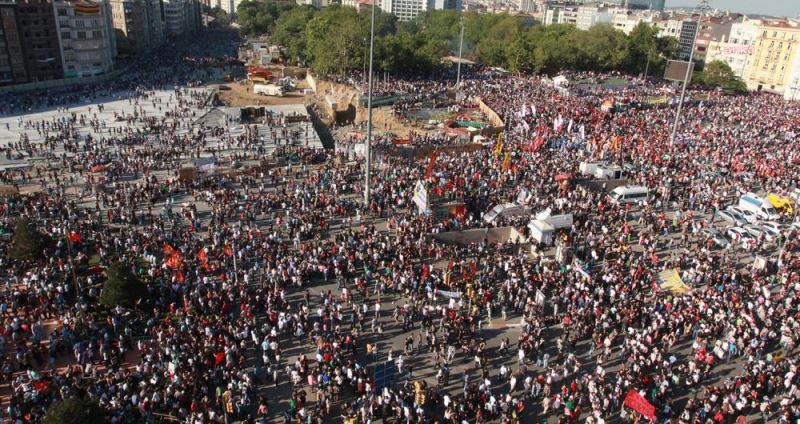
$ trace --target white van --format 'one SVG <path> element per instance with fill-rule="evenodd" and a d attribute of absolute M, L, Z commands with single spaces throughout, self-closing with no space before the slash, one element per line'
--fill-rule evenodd
<path fill-rule="evenodd" d="M 620 186 L 613 189 L 609 195 L 611 201 L 616 204 L 633 204 L 646 201 L 649 193 L 647 187 L 639 186 Z"/>
<path fill-rule="evenodd" d="M 272 84 L 266 84 L 268 85 L 260 84 L 254 84 L 254 94 L 257 94 L 269 96 L 275 96 L 280 97 L 284 96 L 285 92 L 284 88 L 280 86 Z"/>
<path fill-rule="evenodd" d="M 773 220 L 778 219 L 779 215 L 777 211 L 769 201 L 752 193 L 748 193 L 741 196 L 739 199 L 738 207 L 755 213 L 758 218 L 764 220 Z"/>

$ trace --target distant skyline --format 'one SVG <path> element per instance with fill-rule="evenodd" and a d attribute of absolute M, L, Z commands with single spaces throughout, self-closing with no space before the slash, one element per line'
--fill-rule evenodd
<path fill-rule="evenodd" d="M 800 0 L 764 0 L 760 1 L 748 0 L 711 0 L 710 3 L 712 8 L 747 14 L 798 17 L 800 14 Z M 698 4 L 698 0 L 666 0 L 666 7 L 692 7 Z"/>

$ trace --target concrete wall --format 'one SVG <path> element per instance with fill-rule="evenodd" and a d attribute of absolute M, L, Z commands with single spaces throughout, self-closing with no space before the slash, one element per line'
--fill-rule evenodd
<path fill-rule="evenodd" d="M 306 81 L 314 92 L 317 93 L 317 84 L 316 80 L 309 71 L 306 75 Z"/>
<path fill-rule="evenodd" d="M 477 104 L 480 111 L 487 116 L 489 120 L 494 126 L 499 127 L 504 127 L 504 123 L 497 113 L 482 101 L 479 97 L 475 99 Z"/>
<path fill-rule="evenodd" d="M 56 89 L 102 83 L 115 78 L 122 74 L 123 70 L 117 70 L 106 74 L 93 77 L 68 79 L 50 80 L 0 87 L 0 94 L 7 93 L 13 93 L 49 89 Z"/>
<path fill-rule="evenodd" d="M 489 243 L 493 243 L 519 240 L 522 241 L 522 235 L 513 227 L 499 227 L 495 228 L 484 228 L 447 232 L 432 235 L 434 238 L 443 243 L 448 244 L 459 244 L 464 245 L 474 243 L 479 243 L 486 239 Z"/>

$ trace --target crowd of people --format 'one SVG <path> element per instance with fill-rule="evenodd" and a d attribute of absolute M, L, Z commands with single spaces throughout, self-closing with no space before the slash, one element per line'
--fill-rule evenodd
<path fill-rule="evenodd" d="M 676 143 L 669 138 L 674 108 L 645 101 L 670 89 L 655 81 L 633 80 L 623 89 L 570 89 L 540 77 L 524 78 L 483 71 L 466 74 L 458 102 L 483 104 L 498 113 L 506 128 L 487 145 L 472 149 L 444 149 L 435 156 L 396 155 L 386 148 L 370 180 L 370 202 L 364 205 L 363 159 L 288 142 L 266 155 L 254 126 L 233 135 L 230 123 L 198 128 L 190 126 L 206 99 L 195 87 L 196 62 L 209 65 L 203 72 L 228 65 L 228 57 L 197 50 L 174 69 L 168 52 L 126 81 L 85 90 L 120 93 L 138 112 L 117 117 L 125 125 L 112 127 L 88 113 L 49 122 L 20 117 L 17 125 L 45 140 L 39 145 L 23 139 L 4 147 L 15 154 L 54 159 L 55 168 L 4 172 L 5 182 L 39 186 L 38 195 L 4 198 L 0 212 L 4 233 L 24 217 L 49 238 L 46 249 L 27 261 L 11 260 L 3 242 L 0 348 L 0 392 L 5 420 L 35 423 L 64 398 L 77 397 L 97 402 L 116 423 L 174 420 L 187 423 L 258 422 L 270 421 L 367 423 L 380 418 L 410 423 L 583 421 L 595 424 L 618 418 L 628 423 L 648 419 L 674 423 L 792 422 L 800 418 L 796 349 L 799 337 L 800 276 L 794 266 L 800 252 L 790 213 L 780 218 L 785 230 L 776 241 L 761 237 L 753 247 L 716 248 L 703 230 L 721 226 L 715 214 L 745 191 L 788 193 L 798 182 L 796 143 L 800 107 L 769 95 L 689 97 Z M 489 224 L 483 219 L 492 206 L 519 201 L 532 210 L 573 214 L 573 226 L 557 234 L 557 255 L 547 246 L 511 240 L 448 243 L 441 233 L 493 226 L 512 226 L 525 237 L 529 217 L 501 217 Z M 609 201 L 604 181 L 558 182 L 556 175 L 577 175 L 580 162 L 593 160 L 625 164 L 628 182 L 649 187 L 649 198 L 629 208 Z M 106 269 L 112 265 L 125 267 L 147 289 L 127 307 L 101 305 Z M 179 164 L 207 153 L 260 166 L 193 179 L 181 175 Z M 403 111 L 450 87 L 443 81 L 380 81 L 379 90 L 405 96 Z M 42 93 L 11 99 L 3 113 L 67 105 L 84 92 L 56 97 Z M 424 181 L 431 204 L 463 202 L 463 214 L 418 213 L 414 191 Z M 409 147 L 454 146 L 452 136 L 412 134 Z M 657 274 L 674 268 L 689 288 L 675 292 L 659 287 Z M 153 96 L 166 74 L 175 85 L 166 103 Z M 281 134 L 281 116 L 260 122 Z M 769 259 L 763 270 L 750 266 L 756 256 Z M 144 113 L 143 104 L 159 109 L 158 117 Z M 99 136 L 85 136 L 77 130 L 88 126 Z"/>

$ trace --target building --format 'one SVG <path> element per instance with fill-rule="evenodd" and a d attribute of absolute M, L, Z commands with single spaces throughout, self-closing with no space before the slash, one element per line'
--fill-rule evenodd
<path fill-rule="evenodd" d="M 27 76 L 29 82 L 59 79 L 63 77 L 63 66 L 60 52 L 59 39 L 56 28 L 54 7 L 52 0 L 17 0 L 17 20 Z"/>
<path fill-rule="evenodd" d="M 573 5 L 547 4 L 543 9 L 541 21 L 545 25 L 562 24 L 577 25 L 578 21 L 578 12 L 579 6 Z"/>
<path fill-rule="evenodd" d="M 626 34 L 630 34 L 639 24 L 643 22 L 653 26 L 659 16 L 659 12 L 653 13 L 646 11 L 633 11 L 625 9 L 619 9 L 613 12 L 612 24 L 614 28 L 623 32 Z"/>
<path fill-rule="evenodd" d="M 461 10 L 463 5 L 461 0 L 381 0 L 380 6 L 383 11 L 387 13 L 391 13 L 395 15 L 399 21 L 409 21 L 413 20 L 422 12 L 433 10 L 445 10 L 449 9 L 456 10 Z"/>
<path fill-rule="evenodd" d="M 161 45 L 164 40 L 163 23 L 164 15 L 163 4 L 161 0 L 110 0 L 110 6 L 117 48 L 121 54 L 134 54 L 152 50 Z"/>
<path fill-rule="evenodd" d="M 625 8 L 630 9 L 647 9 L 652 10 L 663 11 L 665 6 L 665 0 L 625 0 L 623 4 Z"/>
<path fill-rule="evenodd" d="M 0 85 L 23 83 L 27 81 L 27 73 L 25 67 L 25 59 L 22 48 L 19 29 L 17 22 L 17 6 L 13 0 L 2 0 L 0 3 Z"/>
<path fill-rule="evenodd" d="M 219 0 L 219 4 L 221 9 L 226 12 L 229 16 L 233 16 L 235 14 L 239 4 L 241 3 L 241 0 Z"/>
<path fill-rule="evenodd" d="M 114 39 L 113 26 L 111 22 L 110 7 L 107 2 L 97 2 L 89 0 L 78 0 L 76 1 L 56 1 L 54 5 L 56 17 L 56 29 L 58 36 L 64 78 L 80 78 L 100 75 L 110 72 L 113 68 L 113 59 L 116 54 L 116 48 Z"/>
<path fill-rule="evenodd" d="M 358 13 L 366 12 L 370 12 L 372 7 L 373 1 L 371 0 L 342 0 L 341 6 L 346 7 L 352 7 L 357 9 Z"/>
<path fill-rule="evenodd" d="M 738 77 L 743 78 L 749 64 L 758 30 L 761 20 L 745 18 L 732 24 L 729 35 L 721 40 L 717 41 L 710 41 L 705 59 L 706 62 L 719 61 L 727 63 Z"/>
<path fill-rule="evenodd" d="M 799 77 L 800 69 L 798 54 L 800 56 L 800 23 L 792 20 L 765 22 L 758 26 L 756 39 L 753 45 L 753 50 L 744 79 L 750 89 L 755 90 L 762 90 L 777 93 L 789 97 L 796 98 L 799 87 L 796 83 Z"/>
<path fill-rule="evenodd" d="M 296 0 L 297 5 L 308 5 L 317 8 L 327 7 L 334 4 L 333 0 Z M 230 0 L 221 0 L 224 2 Z M 344 5 L 344 2 L 341 4 Z"/>
<path fill-rule="evenodd" d="M 731 30 L 733 24 L 742 17 L 739 15 L 726 15 L 719 17 L 703 17 L 698 20 L 699 25 L 694 47 L 695 49 L 694 60 L 701 62 L 705 62 L 706 57 L 709 47 L 712 42 L 719 42 L 725 40 L 729 37 Z"/>
<path fill-rule="evenodd" d="M 163 0 L 163 30 L 165 35 L 175 37 L 196 32 L 201 27 L 201 8 L 198 0 Z"/>
<path fill-rule="evenodd" d="M 795 54 L 795 60 L 792 66 L 791 71 L 787 80 L 787 85 L 784 92 L 784 99 L 792 101 L 800 101 L 800 54 Z"/>
<path fill-rule="evenodd" d="M 682 21 L 679 33 L 678 34 L 678 57 L 682 60 L 689 60 L 693 50 L 696 36 L 699 26 L 696 20 L 688 19 Z"/>
<path fill-rule="evenodd" d="M 607 6 L 599 5 L 590 5 L 586 6 L 579 6 L 577 10 L 577 20 L 576 25 L 578 29 L 587 30 L 596 24 L 607 23 L 613 23 L 613 18 L 612 9 Z"/>

